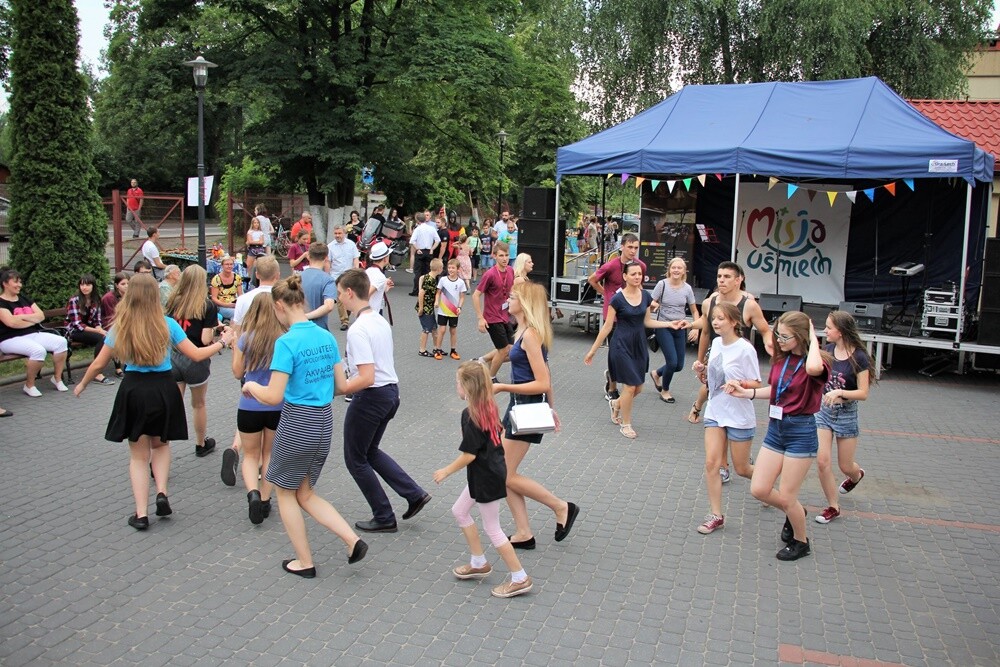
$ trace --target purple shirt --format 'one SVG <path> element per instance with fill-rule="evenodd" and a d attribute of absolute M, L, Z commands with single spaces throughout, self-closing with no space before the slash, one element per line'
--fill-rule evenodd
<path fill-rule="evenodd" d="M 514 281 L 513 269 L 509 264 L 502 274 L 499 266 L 495 265 L 485 272 L 476 289 L 484 295 L 483 316 L 487 324 L 506 323 L 508 319 L 507 311 L 502 307 L 508 298 Z"/>

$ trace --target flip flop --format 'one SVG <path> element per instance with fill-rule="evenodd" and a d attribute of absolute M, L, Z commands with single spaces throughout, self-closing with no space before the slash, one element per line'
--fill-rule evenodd
<path fill-rule="evenodd" d="M 630 424 L 623 424 L 620 428 L 621 434 L 627 438 L 634 439 L 638 436 Z"/>
<path fill-rule="evenodd" d="M 687 418 L 687 421 L 692 424 L 698 424 L 701 420 L 700 413 L 701 415 L 701 409 L 697 408 L 696 404 L 693 402 L 691 410 Z"/>
<path fill-rule="evenodd" d="M 612 423 L 617 425 L 621 425 L 620 409 L 617 400 L 609 401 L 609 405 L 611 412 L 611 419 Z"/>

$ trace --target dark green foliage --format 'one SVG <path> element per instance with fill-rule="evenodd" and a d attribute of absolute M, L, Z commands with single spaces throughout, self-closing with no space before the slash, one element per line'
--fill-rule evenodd
<path fill-rule="evenodd" d="M 96 190 L 97 180 L 91 158 L 85 79 L 76 68 L 78 49 L 77 16 L 71 0 L 12 0 L 10 4 L 14 37 L 11 58 L 11 146 L 10 215 L 12 263 L 23 275 L 27 291 L 42 308 L 62 307 L 76 289 L 81 273 L 110 277 L 105 252 L 108 222 Z"/>

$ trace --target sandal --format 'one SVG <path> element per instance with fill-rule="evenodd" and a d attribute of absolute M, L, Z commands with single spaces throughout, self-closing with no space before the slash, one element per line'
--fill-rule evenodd
<path fill-rule="evenodd" d="M 124 370 L 120 368 L 116 368 L 115 371 L 115 375 L 119 378 L 123 378 L 124 374 Z"/>
<path fill-rule="evenodd" d="M 621 425 L 622 423 L 620 415 L 620 408 L 617 400 L 609 400 L 609 405 L 611 412 L 611 422 L 617 425 Z"/>
<path fill-rule="evenodd" d="M 627 438 L 632 439 L 636 439 L 637 435 L 633 428 L 632 428 L 630 424 L 623 424 L 620 428 L 621 434 Z"/>
<path fill-rule="evenodd" d="M 696 403 L 693 403 L 691 410 L 687 418 L 687 421 L 692 424 L 698 424 L 701 420 L 700 413 L 701 415 L 701 408 L 698 407 Z"/>
<path fill-rule="evenodd" d="M 430 352 L 425 350 L 420 350 L 422 351 L 418 351 L 418 355 L 422 357 L 431 357 L 433 356 Z"/>

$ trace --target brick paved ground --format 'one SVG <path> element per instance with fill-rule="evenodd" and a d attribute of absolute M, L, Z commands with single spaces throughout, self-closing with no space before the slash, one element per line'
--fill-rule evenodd
<path fill-rule="evenodd" d="M 125 447 L 102 440 L 115 389 L 92 385 L 82 399 L 56 394 L 44 379 L 42 399 L 25 398 L 17 385 L 0 388 L 0 404 L 17 414 L 0 422 L 0 665 L 172 664 L 502 665 L 683 664 L 998 665 L 1000 519 L 1000 476 L 996 378 L 931 378 L 898 371 L 888 373 L 862 409 L 863 433 L 858 455 L 868 477 L 843 503 L 844 517 L 825 527 L 809 522 L 814 554 L 793 564 L 775 560 L 782 514 L 753 500 L 741 478 L 725 487 L 726 529 L 706 537 L 694 530 L 709 508 L 702 481 L 702 429 L 682 421 L 695 386 L 688 373 L 675 381 L 676 405 L 664 405 L 651 390 L 637 400 L 637 441 L 628 441 L 610 424 L 597 368 L 581 364 L 591 338 L 560 322 L 551 361 L 563 431 L 532 448 L 523 470 L 583 509 L 570 539 L 554 543 L 552 514 L 530 503 L 539 549 L 520 555 L 537 584 L 531 595 L 507 601 L 490 598 L 489 586 L 501 581 L 502 562 L 487 582 L 457 582 L 449 569 L 465 558 L 464 542 L 448 510 L 464 482 L 458 475 L 436 488 L 430 474 L 455 457 L 461 403 L 452 389 L 455 361 L 418 358 L 412 300 L 396 290 L 396 354 L 403 403 L 386 436 L 387 449 L 435 496 L 431 505 L 394 535 L 371 535 L 368 559 L 349 567 L 341 542 L 308 521 L 319 577 L 304 581 L 281 572 L 280 561 L 293 555 L 276 514 L 256 528 L 247 521 L 245 491 L 219 482 L 220 453 L 197 460 L 190 442 L 175 443 L 169 494 L 176 514 L 139 534 L 124 523 L 132 508 Z M 229 356 L 216 360 L 209 395 L 210 434 L 225 444 L 234 430 L 237 383 L 227 371 Z M 341 463 L 339 434 L 318 489 L 352 521 L 369 518 L 368 507 Z M 486 338 L 475 333 L 470 311 L 460 326 L 460 351 L 466 356 L 486 350 Z M 801 493 L 812 514 L 824 503 L 814 468 Z M 337 400 L 337 434 L 346 404 Z M 393 496 L 399 514 L 406 503 Z"/>

